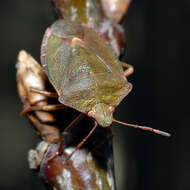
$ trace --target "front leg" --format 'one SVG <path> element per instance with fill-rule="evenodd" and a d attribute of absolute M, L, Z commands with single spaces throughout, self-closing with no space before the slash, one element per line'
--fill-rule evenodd
<path fill-rule="evenodd" d="M 81 113 L 80 113 L 78 117 L 77 115 L 77 118 L 72 121 L 61 134 L 61 138 L 60 136 L 61 141 L 58 149 L 58 152 L 54 155 L 48 159 L 49 162 L 55 158 L 56 157 L 63 154 L 63 149 L 65 145 L 64 144 L 64 139 L 71 131 L 85 116 L 85 114 Z"/>

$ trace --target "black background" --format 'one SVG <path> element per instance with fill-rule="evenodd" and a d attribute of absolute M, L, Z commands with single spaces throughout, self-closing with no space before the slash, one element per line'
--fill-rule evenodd
<path fill-rule="evenodd" d="M 190 154 L 189 147 L 190 143 L 189 110 L 189 71 L 190 15 L 190 4 L 189 0 L 183 0 L 179 1 L 171 0 L 134 0 L 131 5 L 127 14 L 122 22 L 126 32 L 127 50 L 122 59 L 135 66 L 135 72 L 128 80 L 134 84 L 134 89 L 116 110 L 115 117 L 120 120 L 128 122 L 142 124 L 168 131 L 172 133 L 172 137 L 170 139 L 148 133 L 123 127 L 114 128 L 116 135 L 114 139 L 116 175 L 118 190 L 126 189 L 131 190 L 158 190 L 163 189 L 182 190 L 186 190 L 190 189 Z M 18 52 L 22 49 L 26 50 L 39 61 L 39 56 L 41 40 L 44 32 L 47 27 L 53 23 L 54 19 L 50 5 L 49 0 L 27 1 L 21 0 L 17 1 L 9 0 L 1 0 L 0 5 L 0 92 L 0 148 L 1 152 L 0 157 L 0 189 L 6 190 L 13 189 L 46 189 L 38 178 L 37 174 L 29 170 L 27 163 L 27 151 L 35 146 L 39 139 L 27 120 L 19 115 L 21 108 L 21 103 L 17 96 L 16 81 L 16 72 L 15 65 Z"/>

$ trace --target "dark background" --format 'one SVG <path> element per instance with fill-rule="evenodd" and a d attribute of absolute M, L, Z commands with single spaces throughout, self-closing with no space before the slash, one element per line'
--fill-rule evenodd
<path fill-rule="evenodd" d="M 162 189 L 183 190 L 190 190 L 190 152 L 189 101 L 189 71 L 190 15 L 190 4 L 189 0 L 174 1 L 170 0 L 134 0 L 132 3 L 126 16 L 123 20 L 123 25 L 126 31 L 127 50 L 122 59 L 135 66 L 135 72 L 133 76 L 129 77 L 129 81 L 133 83 L 134 89 L 130 94 L 121 104 L 116 111 L 115 118 L 123 121 L 147 125 L 167 131 L 171 132 L 172 136 L 170 139 L 137 130 L 121 127 L 115 128 L 114 146 L 115 156 L 116 177 L 118 186 L 117 190 L 158 190 Z M 39 179 L 36 173 L 29 170 L 26 158 L 28 150 L 35 147 L 39 139 L 27 120 L 19 115 L 22 108 L 19 98 L 17 97 L 16 80 L 16 72 L 15 65 L 18 52 L 22 49 L 26 50 L 39 61 L 40 44 L 44 31 L 54 20 L 50 4 L 48 0 L 29 1 L 21 0 L 17 1 L 9 0 L 1 0 L 0 5 L 0 88 L 0 125 L 1 129 L 0 136 L 0 189 L 4 190 L 17 189 L 38 189 L 45 190 L 45 188 Z"/>

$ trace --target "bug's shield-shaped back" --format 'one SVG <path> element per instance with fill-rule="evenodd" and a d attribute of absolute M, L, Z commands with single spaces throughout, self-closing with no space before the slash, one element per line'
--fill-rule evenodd
<path fill-rule="evenodd" d="M 98 54 L 94 54 L 88 47 L 86 43 L 78 38 L 73 38 L 71 44 L 72 60 L 68 66 L 68 71 L 66 76 L 67 81 L 61 91 L 61 94 L 59 100 L 63 103 L 78 110 L 82 112 L 88 112 L 93 107 L 99 103 L 103 103 L 107 105 L 117 106 L 120 102 L 130 91 L 132 86 L 124 79 L 122 75 L 114 72 L 112 72 L 113 67 L 109 67 L 103 59 Z"/>
<path fill-rule="evenodd" d="M 42 64 L 50 81 L 53 85 L 59 96 L 60 102 L 81 112 L 87 113 L 89 111 L 96 105 L 100 103 L 111 106 L 117 106 L 121 101 L 130 91 L 132 87 L 130 83 L 129 84 L 123 74 L 123 70 L 119 61 L 112 51 L 110 47 L 108 47 L 95 31 L 84 24 L 72 23 L 67 21 L 59 20 L 52 25 L 45 35 L 43 40 L 41 52 Z"/>

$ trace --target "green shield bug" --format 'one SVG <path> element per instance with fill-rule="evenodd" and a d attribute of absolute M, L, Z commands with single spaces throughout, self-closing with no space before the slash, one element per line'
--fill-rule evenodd
<path fill-rule="evenodd" d="M 126 77 L 133 73 L 133 67 L 125 63 L 119 61 L 110 48 L 98 34 L 93 29 L 82 23 L 78 23 L 67 20 L 57 20 L 51 27 L 47 29 L 43 38 L 41 49 L 41 63 L 47 75 L 49 80 L 55 88 L 59 102 L 63 105 L 77 110 L 91 117 L 95 120 L 95 125 L 89 133 L 74 150 L 79 149 L 94 131 L 98 125 L 105 127 L 109 127 L 114 122 L 127 126 L 153 132 L 165 136 L 170 136 L 170 134 L 165 132 L 148 127 L 125 123 L 113 119 L 113 112 L 122 100 L 122 99 L 128 95 L 132 88 L 132 84 L 127 81 Z M 49 93 L 39 90 L 33 90 L 37 93 L 46 95 Z M 68 134 L 72 127 L 65 128 L 65 134 Z M 123 67 L 127 69 L 124 72 Z M 75 153 L 73 152 L 70 157 Z"/>
<path fill-rule="evenodd" d="M 53 24 L 50 28 L 47 29 L 42 43 L 41 54 L 41 63 L 50 81 L 55 88 L 59 97 L 59 101 L 66 106 L 73 108 L 94 118 L 100 126 L 106 127 L 111 125 L 114 109 L 121 101 L 132 89 L 132 85 L 127 81 L 126 77 L 133 72 L 133 68 L 126 64 L 127 70 L 123 72 L 122 65 L 126 65 L 120 62 L 114 55 L 112 51 L 103 41 L 94 30 L 83 24 L 73 23 L 63 20 L 59 20 Z"/>
<path fill-rule="evenodd" d="M 41 51 L 41 63 L 50 81 L 55 88 L 59 97 L 59 101 L 66 106 L 73 108 L 95 119 L 95 120 L 101 127 L 109 127 L 113 121 L 122 124 L 113 118 L 113 113 L 116 106 L 121 102 L 124 97 L 128 95 L 132 88 L 132 85 L 127 81 L 126 77 L 133 73 L 133 67 L 125 63 L 120 62 L 114 54 L 109 46 L 106 45 L 101 37 L 91 28 L 84 24 L 72 22 L 65 20 L 57 20 L 51 27 L 47 29 L 42 42 Z M 139 128 L 157 133 L 165 136 L 169 136 L 169 134 L 153 129 L 130 124 L 131 127 Z M 125 72 L 123 69 L 125 67 Z"/>

